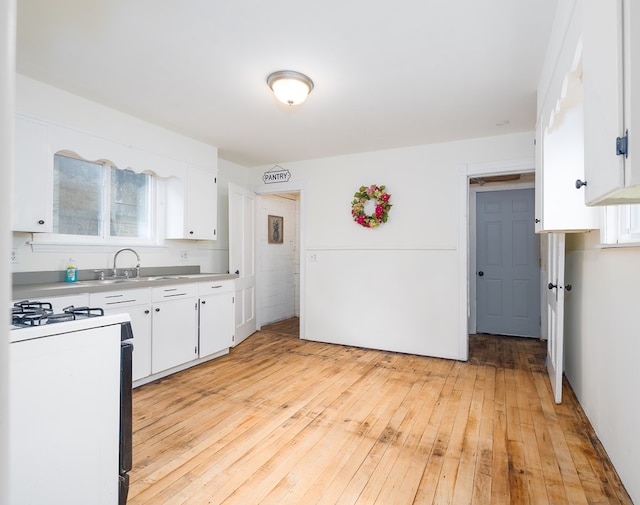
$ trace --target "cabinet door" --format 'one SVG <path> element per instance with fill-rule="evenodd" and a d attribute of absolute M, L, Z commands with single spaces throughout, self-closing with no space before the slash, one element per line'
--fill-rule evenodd
<path fill-rule="evenodd" d="M 638 88 L 640 84 L 640 6 L 636 0 L 625 0 L 624 6 L 624 102 L 625 132 L 629 130 L 628 147 L 628 155 L 625 160 L 626 170 L 625 186 L 635 188 L 636 201 L 640 203 L 640 140 L 638 136 L 640 132 L 640 118 L 640 96 L 638 96 Z"/>
<path fill-rule="evenodd" d="M 151 375 L 151 314 L 150 291 L 147 287 L 140 289 L 129 289 L 125 290 L 91 293 L 89 299 L 92 307 L 102 307 L 107 314 L 129 313 L 134 340 L 133 359 L 133 381 Z"/>
<path fill-rule="evenodd" d="M 594 205 L 640 202 L 640 162 L 635 168 L 631 158 L 637 149 L 632 146 L 637 141 L 631 129 L 633 109 L 631 80 L 635 78 L 636 88 L 639 81 L 633 72 L 638 66 L 638 23 L 633 21 L 638 9 L 632 0 L 585 0 L 583 35 L 584 46 L 583 67 L 584 75 L 585 153 L 585 177 L 588 185 L 584 187 L 586 204 Z M 624 136 L 627 129 L 631 143 L 628 157 L 616 154 L 616 139 Z"/>
<path fill-rule="evenodd" d="M 538 141 L 536 147 L 536 232 L 563 231 L 581 231 L 599 228 L 600 222 L 599 209 L 585 206 L 583 194 L 575 189 L 576 179 L 584 180 L 583 121 L 583 109 L 581 104 L 564 107 L 556 117 L 551 128 L 538 127 Z"/>
<path fill-rule="evenodd" d="M 154 302 L 152 310 L 152 373 L 157 373 L 182 364 L 197 358 L 198 351 L 197 346 L 197 299 L 189 297 L 170 301 Z"/>
<path fill-rule="evenodd" d="M 129 313 L 133 335 L 133 375 L 132 377 L 134 381 L 151 375 L 151 305 L 139 305 L 123 308 L 105 310 L 105 314 Z"/>
<path fill-rule="evenodd" d="M 234 327 L 234 315 L 233 292 L 230 292 L 213 295 L 201 296 L 200 300 L 199 325 L 199 354 L 201 358 L 231 347 L 233 343 Z"/>
<path fill-rule="evenodd" d="M 186 206 L 186 230 L 185 238 L 191 238 L 201 240 L 217 240 L 217 173 L 191 166 L 188 169 L 187 199 Z"/>
<path fill-rule="evenodd" d="M 15 129 L 15 160 L 13 202 L 13 218 L 12 227 L 13 231 L 32 232 L 52 232 L 52 180 L 53 176 L 52 161 L 48 151 L 47 134 L 47 127 L 40 123 L 16 116 Z"/>
<path fill-rule="evenodd" d="M 204 169 L 188 165 L 186 178 L 186 182 L 181 178 L 170 178 L 167 182 L 167 238 L 174 239 L 217 240 L 217 171 Z"/>

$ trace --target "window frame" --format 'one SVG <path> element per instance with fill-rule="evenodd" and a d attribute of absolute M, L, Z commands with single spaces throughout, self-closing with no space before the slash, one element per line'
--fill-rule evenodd
<path fill-rule="evenodd" d="M 640 246 L 640 204 L 623 204 L 619 205 L 610 205 L 603 207 L 603 225 L 601 229 L 601 243 L 603 247 L 635 247 Z M 635 210 L 638 214 L 637 218 L 638 222 L 636 228 L 631 229 L 631 210 Z M 631 209 L 632 205 L 635 209 Z"/>
<path fill-rule="evenodd" d="M 69 151 L 58 151 L 55 155 L 65 156 L 102 165 L 103 169 L 102 220 L 102 236 L 67 234 L 48 232 L 44 233 L 34 232 L 30 243 L 34 251 L 38 250 L 43 252 L 56 251 L 67 251 L 72 245 L 74 251 L 111 251 L 114 247 L 133 246 L 144 248 L 160 248 L 162 241 L 163 231 L 163 224 L 159 216 L 159 210 L 165 206 L 166 197 L 163 180 L 152 173 L 142 172 L 149 176 L 148 195 L 149 225 L 149 237 L 134 237 L 110 236 L 111 206 L 111 177 L 112 169 L 119 169 L 113 163 L 107 160 L 89 161 Z"/>

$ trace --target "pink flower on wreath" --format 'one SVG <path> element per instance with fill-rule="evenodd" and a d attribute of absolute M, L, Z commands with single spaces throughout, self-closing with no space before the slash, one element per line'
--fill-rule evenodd
<path fill-rule="evenodd" d="M 366 190 L 365 190 L 368 195 L 371 195 L 377 188 L 376 186 L 373 186 L 366 188 Z"/>
<path fill-rule="evenodd" d="M 363 224 L 365 220 L 365 216 L 363 215 L 359 215 L 357 218 L 357 222 L 362 225 Z"/>

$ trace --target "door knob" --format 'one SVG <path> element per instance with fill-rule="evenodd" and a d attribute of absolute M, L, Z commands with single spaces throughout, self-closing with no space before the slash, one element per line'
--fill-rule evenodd
<path fill-rule="evenodd" d="M 483 271 L 479 271 L 478 274 L 480 277 L 484 276 L 484 272 Z"/>

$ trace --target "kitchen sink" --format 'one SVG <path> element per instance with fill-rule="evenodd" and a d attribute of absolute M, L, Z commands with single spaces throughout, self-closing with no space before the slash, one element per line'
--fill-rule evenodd
<path fill-rule="evenodd" d="M 130 282 L 139 279 L 125 278 L 117 279 L 97 279 L 93 280 L 79 281 L 78 284 L 93 285 L 108 285 L 113 284 Z"/>
<path fill-rule="evenodd" d="M 164 275 L 123 278 L 111 278 L 79 281 L 79 282 L 73 284 L 92 286 L 96 286 L 131 283 L 142 282 L 167 281 L 174 280 L 197 279 L 201 277 L 207 276 L 207 274 L 178 274 L 174 275 Z"/>
<path fill-rule="evenodd" d="M 142 280 L 153 281 L 164 280 L 185 279 L 189 278 L 188 276 L 172 275 L 167 275 L 163 276 L 152 276 L 139 278 Z"/>

